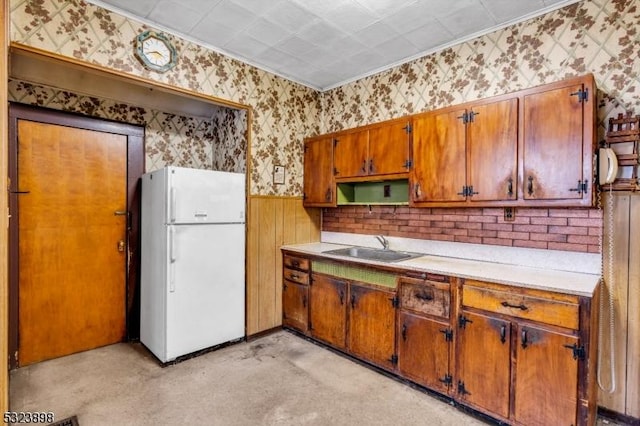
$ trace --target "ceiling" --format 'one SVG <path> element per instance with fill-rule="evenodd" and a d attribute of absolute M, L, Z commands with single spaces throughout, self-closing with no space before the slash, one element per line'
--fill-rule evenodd
<path fill-rule="evenodd" d="M 257 67 L 319 90 L 327 90 L 495 30 L 574 3 L 581 0 L 267 0 L 87 0 L 97 5 L 143 22 L 155 28 L 166 31 Z"/>

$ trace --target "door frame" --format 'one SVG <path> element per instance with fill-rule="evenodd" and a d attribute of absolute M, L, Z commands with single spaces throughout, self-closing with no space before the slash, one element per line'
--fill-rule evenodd
<path fill-rule="evenodd" d="M 19 342 L 18 330 L 19 326 L 19 220 L 18 199 L 19 195 L 17 186 L 18 170 L 18 119 L 122 135 L 127 137 L 127 203 L 128 219 L 126 272 L 125 276 L 126 294 L 125 304 L 126 340 L 137 340 L 139 336 L 140 306 L 140 283 L 139 279 L 140 259 L 140 178 L 144 172 L 144 140 L 145 128 L 141 126 L 39 107 L 10 102 L 9 107 L 8 175 L 10 180 L 9 189 L 9 212 L 12 218 L 9 229 L 9 369 L 17 368 L 17 354 Z"/>

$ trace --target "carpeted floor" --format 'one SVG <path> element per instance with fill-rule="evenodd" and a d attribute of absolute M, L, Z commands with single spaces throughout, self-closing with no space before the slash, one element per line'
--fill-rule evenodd
<path fill-rule="evenodd" d="M 486 423 L 440 400 L 287 332 L 282 331 L 252 341 L 237 344 L 163 368 L 141 344 L 119 344 L 40 363 L 12 371 L 10 378 L 10 405 L 12 411 L 52 411 L 59 420 L 76 414 L 80 426 L 121 425 L 222 425 L 226 426 L 263 425 L 408 425 L 481 425 Z"/>

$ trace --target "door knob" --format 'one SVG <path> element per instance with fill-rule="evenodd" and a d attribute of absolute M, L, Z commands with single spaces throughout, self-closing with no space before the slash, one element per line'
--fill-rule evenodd
<path fill-rule="evenodd" d="M 125 250 L 125 241 L 123 240 L 119 240 L 117 244 L 118 251 L 120 252 L 124 252 Z"/>

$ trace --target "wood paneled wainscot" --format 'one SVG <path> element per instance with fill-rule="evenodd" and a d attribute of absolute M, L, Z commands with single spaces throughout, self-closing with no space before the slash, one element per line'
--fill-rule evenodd
<path fill-rule="evenodd" d="M 452 399 L 507 424 L 518 425 L 594 425 L 596 416 L 596 360 L 599 292 L 588 297 L 537 289 L 532 289 L 394 267 L 330 259 L 318 254 L 302 254 L 285 249 L 283 274 L 286 288 L 283 298 L 285 309 L 283 325 L 350 355 Z M 305 286 L 308 278 L 308 292 L 302 287 L 289 294 L 293 285 Z"/>
<path fill-rule="evenodd" d="M 283 259 L 279 248 L 284 244 L 290 244 L 320 241 L 320 210 L 311 208 L 307 209 L 303 207 L 301 197 L 285 197 L 251 196 L 248 201 L 247 258 L 247 287 L 246 291 L 247 317 L 246 334 L 250 336 L 280 326 L 282 322 Z M 295 267 L 293 263 L 284 263 L 293 270 L 306 268 L 302 263 Z M 289 282 L 297 283 L 296 279 L 290 279 Z"/>

